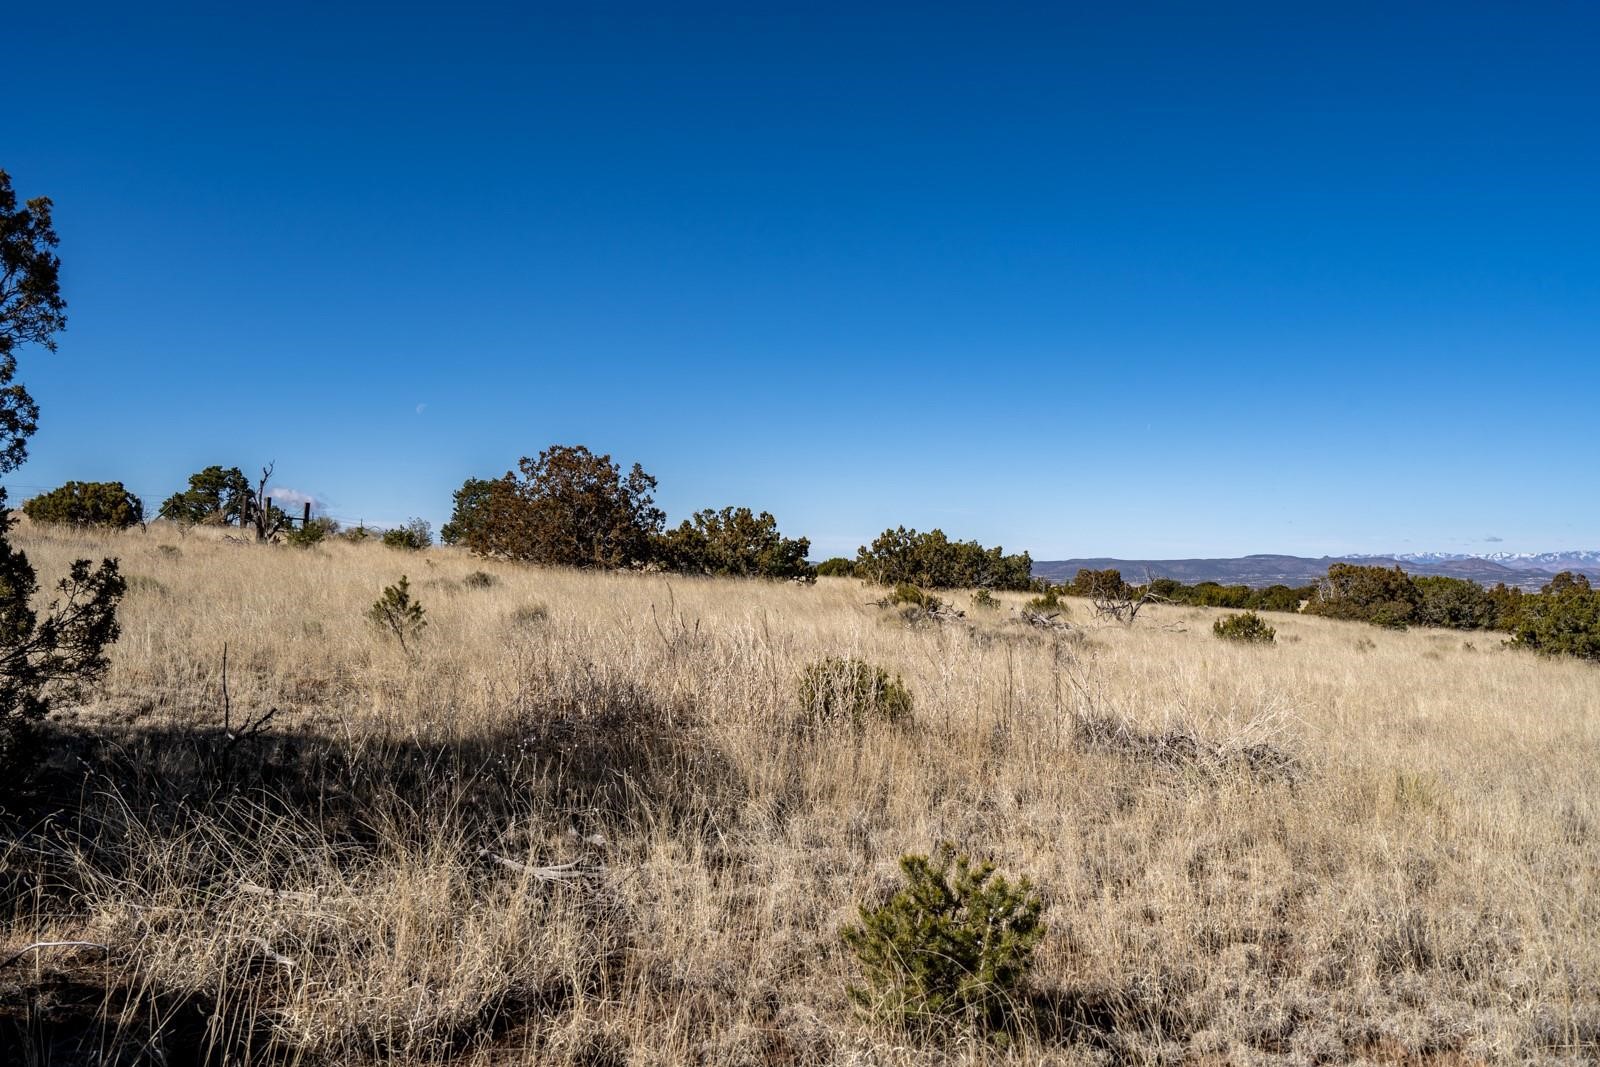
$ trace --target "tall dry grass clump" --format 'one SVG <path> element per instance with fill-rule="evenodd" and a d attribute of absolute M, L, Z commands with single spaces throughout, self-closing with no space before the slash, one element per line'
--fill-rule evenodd
<path fill-rule="evenodd" d="M 80 555 L 117 554 L 131 583 L 109 678 L 90 702 L 53 718 L 46 760 L 0 813 L 0 1062 L 759 1064 L 890 1063 L 1587 1063 L 1600 1056 L 1600 723 L 1596 669 L 1505 650 L 1496 639 L 1278 615 L 1272 648 L 1214 639 L 1214 611 L 1150 605 L 1135 623 L 1041 629 L 1023 622 L 1021 594 L 999 594 L 1003 610 L 909 621 L 848 578 L 796 585 L 530 569 L 435 549 L 405 559 L 409 595 L 426 604 L 427 633 L 403 648 L 366 618 L 400 570 L 394 552 L 377 545 L 253 546 L 156 529 L 94 536 L 22 528 L 17 537 L 45 573 Z M 840 932 L 897 891 L 900 858 L 945 843 L 1038 887 L 1041 930 L 1018 1019 L 1002 1040 L 962 1025 L 898 1028 L 855 1010 L 846 992 L 865 978 Z M 915 701 L 909 723 L 869 715 L 840 729 L 798 729 L 803 673 L 821 662 L 872 664 Z"/>

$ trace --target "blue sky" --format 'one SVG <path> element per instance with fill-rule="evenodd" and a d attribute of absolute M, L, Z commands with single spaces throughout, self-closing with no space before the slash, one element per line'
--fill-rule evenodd
<path fill-rule="evenodd" d="M 1593 492 L 1600 329 L 1600 10 L 1588 4 L 1311 5 L 541 5 L 167 7 L 57 3 L 6 12 L 8 112 L 0 157 L 21 195 L 55 199 L 70 323 L 56 355 L 24 350 L 21 376 L 43 408 L 30 462 L 7 479 L 15 500 L 67 479 L 120 479 L 155 504 L 201 465 L 277 463 L 276 486 L 314 495 L 333 516 L 376 523 L 448 516 L 451 492 L 468 475 L 496 475 L 550 443 L 582 443 L 653 472 L 673 521 L 700 507 L 747 503 L 832 555 L 900 523 L 1032 551 L 1036 558 L 1593 547 L 1600 543 L 1600 495 Z"/>

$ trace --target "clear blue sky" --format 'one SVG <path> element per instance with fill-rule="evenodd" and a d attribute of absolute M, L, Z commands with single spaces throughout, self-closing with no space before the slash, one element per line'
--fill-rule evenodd
<path fill-rule="evenodd" d="M 315 495 L 334 516 L 380 523 L 447 516 L 452 489 L 552 443 L 581 443 L 652 471 L 673 521 L 700 507 L 747 503 L 814 541 L 817 556 L 846 551 L 899 522 L 1034 552 L 1035 558 L 1600 546 L 1600 500 L 1592 475 L 1600 441 L 1600 9 L 1591 4 L 966 5 L 721 5 L 295 6 L 32 3 L 1 16 L 7 90 L 0 160 L 22 194 L 55 198 L 70 322 L 57 355 L 24 350 L 21 375 L 43 407 L 31 461 L 8 479 L 15 499 L 66 479 L 122 479 L 154 505 L 200 465 L 277 463 L 277 486 Z"/>

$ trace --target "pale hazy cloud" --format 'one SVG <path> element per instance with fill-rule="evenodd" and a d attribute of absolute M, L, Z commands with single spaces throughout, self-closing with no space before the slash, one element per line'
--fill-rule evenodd
<path fill-rule="evenodd" d="M 267 494 L 278 507 L 299 506 L 310 503 L 314 511 L 322 511 L 325 506 L 324 502 L 313 494 L 282 486 L 269 489 Z"/>

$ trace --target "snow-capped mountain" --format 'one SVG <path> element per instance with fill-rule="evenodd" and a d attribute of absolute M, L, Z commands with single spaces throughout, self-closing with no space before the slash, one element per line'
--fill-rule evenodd
<path fill-rule="evenodd" d="M 1600 550 L 1570 550 L 1564 551 L 1529 553 L 1495 552 L 1473 553 L 1424 552 L 1386 554 L 1381 558 L 1391 558 L 1402 562 L 1425 563 L 1432 564 L 1475 559 L 1487 560 L 1515 570 L 1534 570 L 1556 572 L 1566 570 L 1583 571 L 1600 567 Z"/>

